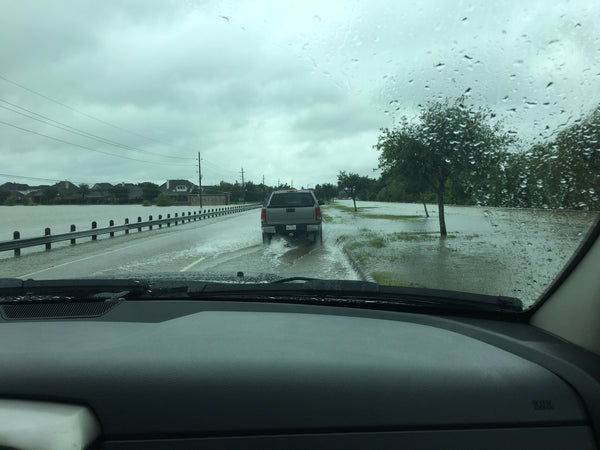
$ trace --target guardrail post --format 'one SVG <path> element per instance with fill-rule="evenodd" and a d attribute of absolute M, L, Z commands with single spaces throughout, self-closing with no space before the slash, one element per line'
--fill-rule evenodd
<path fill-rule="evenodd" d="M 158 220 L 162 220 L 162 215 L 158 215 Z M 159 223 L 159 229 L 162 228 L 162 223 Z"/>
<path fill-rule="evenodd" d="M 91 225 L 92 230 L 97 228 L 97 222 L 95 221 L 93 221 Z M 97 240 L 97 235 L 92 235 L 92 239 L 93 241 Z"/>
<path fill-rule="evenodd" d="M 112 220 L 109 220 L 109 226 L 112 227 L 114 226 L 114 220 L 110 219 Z M 112 230 L 109 234 L 109 235 L 112 239 L 114 237 L 114 233 Z"/>
<path fill-rule="evenodd" d="M 167 214 L 167 219 L 170 219 L 171 215 L 169 214 L 171 213 Z M 167 221 L 167 227 L 170 227 L 170 221 Z"/>
<path fill-rule="evenodd" d="M 175 213 L 175 217 L 174 215 L 175 219 L 174 224 L 177 225 L 178 223 L 177 216 L 178 218 L 178 213 Z"/>
<path fill-rule="evenodd" d="M 20 238 L 20 232 L 18 231 L 14 231 L 13 234 L 13 240 L 19 240 Z M 14 256 L 20 256 L 21 254 L 21 249 L 19 248 L 15 248 L 14 251 Z"/>
<path fill-rule="evenodd" d="M 127 218 L 125 218 L 125 225 L 128 225 L 129 223 L 129 219 Z M 126 229 L 125 232 L 125 234 L 129 234 L 129 229 Z"/>
<path fill-rule="evenodd" d="M 153 220 L 153 216 L 151 215 L 149 215 L 149 221 L 152 221 Z M 149 230 L 152 230 L 153 228 L 153 226 L 151 225 L 149 225 Z"/>
<path fill-rule="evenodd" d="M 71 224 L 70 227 L 70 232 L 75 232 L 76 230 L 76 226 L 73 224 Z M 74 238 L 70 240 L 70 244 L 73 245 L 77 244 L 76 243 L 76 238 L 75 240 Z"/>
<path fill-rule="evenodd" d="M 143 222 L 142 221 L 141 217 L 139 216 L 138 215 L 137 222 L 139 223 Z M 138 232 L 141 232 L 142 231 L 142 227 L 138 227 Z"/>
<path fill-rule="evenodd" d="M 49 228 L 45 228 L 45 236 L 50 236 L 51 234 L 51 229 Z M 49 242 L 45 244 L 45 248 L 46 250 L 50 250 L 51 248 L 51 243 Z"/>

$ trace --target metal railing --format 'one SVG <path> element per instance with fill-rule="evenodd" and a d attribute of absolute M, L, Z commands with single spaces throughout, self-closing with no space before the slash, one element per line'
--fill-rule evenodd
<path fill-rule="evenodd" d="M 75 245 L 77 239 L 89 237 L 93 240 L 97 240 L 98 235 L 108 234 L 113 238 L 117 232 L 123 232 L 129 235 L 129 231 L 136 229 L 139 233 L 145 228 L 151 230 L 155 227 L 161 228 L 166 225 L 166 227 L 204 219 L 237 213 L 261 207 L 261 204 L 250 204 L 210 209 L 196 212 L 183 212 L 180 217 L 176 212 L 173 218 L 169 213 L 165 219 L 160 214 L 156 220 L 151 215 L 147 221 L 142 221 L 142 217 L 137 217 L 137 222 L 130 222 L 126 217 L 124 225 L 115 225 L 113 220 L 109 220 L 109 226 L 104 228 L 97 228 L 97 222 L 93 221 L 89 230 L 77 231 L 75 225 L 70 225 L 70 232 L 59 234 L 51 234 L 51 228 L 45 228 L 45 235 L 40 237 L 20 239 L 20 231 L 13 232 L 13 240 L 0 242 L 0 252 L 14 250 L 14 256 L 20 256 L 22 248 L 45 245 L 46 250 L 50 250 L 52 243 L 70 240 L 71 245 Z"/>

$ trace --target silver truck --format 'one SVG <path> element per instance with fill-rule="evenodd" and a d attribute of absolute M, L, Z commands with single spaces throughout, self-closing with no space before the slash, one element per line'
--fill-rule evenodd
<path fill-rule="evenodd" d="M 324 202 L 317 199 L 311 190 L 292 190 L 276 191 L 271 194 L 267 202 L 261 211 L 261 223 L 263 243 L 269 244 L 273 235 L 277 234 L 287 236 L 306 236 L 312 239 L 316 244 L 322 244 L 322 220 L 320 206 Z"/>

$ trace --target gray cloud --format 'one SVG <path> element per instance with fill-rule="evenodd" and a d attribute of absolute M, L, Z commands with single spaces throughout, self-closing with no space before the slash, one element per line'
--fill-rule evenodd
<path fill-rule="evenodd" d="M 22 1 L 4 3 L 0 21 L 0 75 L 95 118 L 88 117 L 0 79 L 0 98 L 52 119 L 143 151 L 119 148 L 65 132 L 0 107 L 0 120 L 86 147 L 71 146 L 0 124 L 0 153 L 3 173 L 75 181 L 158 181 L 170 178 L 196 179 L 196 153 L 201 150 L 206 183 L 236 180 L 243 166 L 249 180 L 276 183 L 278 179 L 307 186 L 335 180 L 338 169 L 372 175 L 378 155 L 372 148 L 381 127 L 390 127 L 403 115 L 413 118 L 427 101 L 463 95 L 476 106 L 488 106 L 512 129 L 517 130 L 527 144 L 546 137 L 561 124 L 571 122 L 599 103 L 600 57 L 599 3 L 581 1 L 562 3 L 506 1 L 459 6 L 452 2 L 270 2 L 140 2 Z M 118 154 L 145 162 L 115 158 L 99 152 Z"/>

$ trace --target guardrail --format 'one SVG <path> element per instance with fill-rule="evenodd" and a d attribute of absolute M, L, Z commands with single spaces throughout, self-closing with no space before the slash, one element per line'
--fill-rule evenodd
<path fill-rule="evenodd" d="M 230 207 L 217 208 L 195 212 L 183 212 L 180 217 L 176 212 L 173 218 L 169 213 L 165 219 L 160 214 L 156 220 L 151 215 L 147 221 L 142 221 L 141 217 L 137 217 L 137 222 L 130 223 L 128 217 L 123 225 L 115 225 L 113 220 L 109 220 L 109 227 L 101 228 L 97 228 L 97 221 L 92 221 L 90 230 L 76 231 L 75 225 L 70 225 L 70 232 L 66 233 L 53 235 L 50 228 L 45 228 L 45 235 L 40 237 L 21 239 L 19 230 L 13 233 L 13 240 L 0 242 L 0 252 L 14 250 L 14 256 L 20 256 L 22 248 L 45 245 L 45 250 L 50 250 L 52 243 L 70 240 L 71 245 L 75 245 L 77 239 L 79 239 L 91 236 L 92 240 L 97 240 L 97 235 L 109 234 L 111 238 L 118 232 L 124 232 L 128 235 L 130 230 L 136 229 L 140 232 L 145 228 L 151 230 L 155 227 L 162 228 L 164 224 L 168 227 L 209 218 L 232 214 L 254 209 L 260 208 L 262 204 L 253 204 L 249 205 L 238 205 Z"/>

